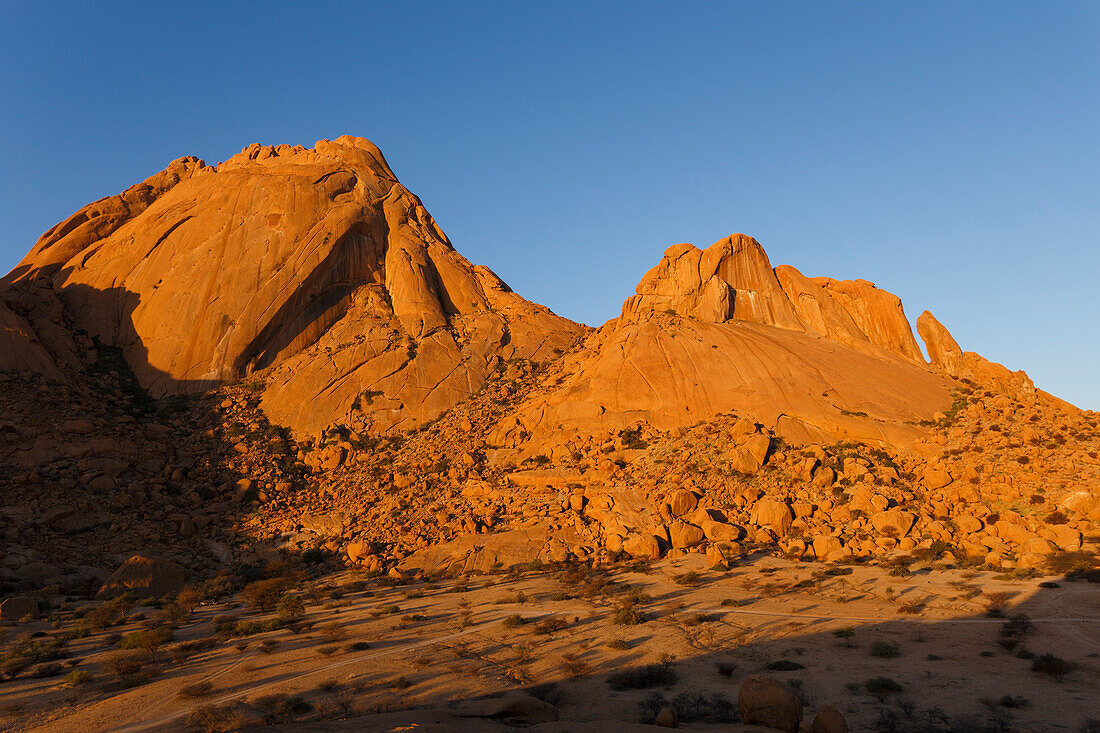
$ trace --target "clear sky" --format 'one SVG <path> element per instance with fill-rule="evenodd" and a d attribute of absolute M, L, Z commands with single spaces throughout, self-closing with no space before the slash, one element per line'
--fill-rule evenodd
<path fill-rule="evenodd" d="M 911 320 L 929 307 L 966 348 L 1030 374 L 1037 384 L 1083 407 L 1100 409 L 1100 9 L 1096 2 L 679 2 L 98 3 L 0 1 L 0 136 L 7 150 L 0 174 L 0 271 L 7 272 L 46 229 L 90 200 L 118 192 L 187 153 L 218 163 L 252 142 L 306 144 L 347 133 L 372 138 L 464 255 L 497 271 L 516 291 L 569 317 L 596 325 L 615 315 L 642 275 L 675 242 L 708 245 L 736 231 L 754 235 L 776 264 L 793 264 L 809 275 L 868 279 L 902 297 Z"/>

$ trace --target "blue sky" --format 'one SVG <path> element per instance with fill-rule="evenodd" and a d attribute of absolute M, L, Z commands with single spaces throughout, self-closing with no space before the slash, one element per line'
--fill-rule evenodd
<path fill-rule="evenodd" d="M 347 133 L 371 138 L 468 259 L 491 267 L 523 295 L 592 325 L 614 316 L 641 276 L 670 244 L 687 241 L 703 247 L 735 231 L 754 235 L 776 263 L 793 264 L 809 275 L 869 279 L 901 296 L 911 319 L 929 307 L 965 347 L 1030 374 L 1037 384 L 1083 407 L 1100 409 L 1100 9 L 1097 3 L 934 2 L 552 3 L 32 3 L 3 0 L 0 6 L 0 129 L 7 157 L 0 173 L 0 272 L 11 268 L 46 228 L 91 200 L 119 191 L 189 153 L 217 163 L 252 142 L 306 144 Z"/>

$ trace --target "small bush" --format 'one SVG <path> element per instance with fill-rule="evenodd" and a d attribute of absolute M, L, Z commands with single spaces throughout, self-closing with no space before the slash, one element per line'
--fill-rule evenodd
<path fill-rule="evenodd" d="M 158 650 L 166 643 L 172 640 L 173 636 L 171 631 L 165 626 L 131 633 L 124 637 L 119 644 L 119 648 L 125 650 L 140 650 L 148 653 L 150 657 L 154 659 Z"/>
<path fill-rule="evenodd" d="M 147 658 L 144 653 L 135 651 L 118 651 L 108 654 L 104 659 L 104 664 L 117 678 L 121 679 L 138 673 L 146 663 Z"/>
<path fill-rule="evenodd" d="M 585 660 L 580 658 L 577 654 L 571 653 L 565 653 L 561 655 L 560 667 L 563 673 L 572 678 L 576 678 L 588 676 L 591 672 L 591 665 Z"/>
<path fill-rule="evenodd" d="M 313 709 L 309 702 L 299 697 L 280 694 L 263 696 L 255 703 L 260 707 L 266 709 L 265 722 L 271 723 L 284 722 L 309 712 Z"/>
<path fill-rule="evenodd" d="M 855 631 L 854 627 L 842 627 L 844 628 L 837 629 L 832 632 L 834 637 L 844 640 L 845 646 L 852 647 L 851 640 L 855 635 Z"/>
<path fill-rule="evenodd" d="M 613 650 L 622 651 L 630 649 L 630 644 L 620 637 L 617 637 L 610 640 L 606 645 L 606 647 Z"/>
<path fill-rule="evenodd" d="M 93 678 L 91 674 L 85 670 L 73 670 L 65 676 L 62 682 L 63 686 L 71 688 L 81 686 L 90 683 Z"/>
<path fill-rule="evenodd" d="M 201 681 L 184 687 L 179 690 L 178 695 L 185 698 L 200 698 L 211 694 L 214 685 L 209 681 Z"/>
<path fill-rule="evenodd" d="M 288 621 L 300 618 L 305 615 L 305 609 L 303 601 L 299 596 L 287 594 L 280 599 L 277 609 L 277 615 L 280 620 Z"/>
<path fill-rule="evenodd" d="M 646 616 L 643 612 L 632 606 L 623 606 L 617 610 L 611 621 L 616 625 L 624 626 L 640 624 L 646 622 Z"/>
<path fill-rule="evenodd" d="M 344 647 L 344 652 L 357 652 L 366 650 L 370 648 L 369 642 L 361 641 L 357 641 L 346 644 Z"/>
<path fill-rule="evenodd" d="M 516 628 L 526 623 L 525 619 L 518 614 L 513 614 L 501 620 L 501 624 L 506 628 Z"/>
<path fill-rule="evenodd" d="M 1021 637 L 1025 636 L 1033 631 L 1034 625 L 1031 620 L 1026 614 L 1017 614 L 1003 624 L 1000 633 L 1002 637 Z"/>
<path fill-rule="evenodd" d="M 675 582 L 680 585 L 690 587 L 696 586 L 701 582 L 701 577 L 697 571 L 690 571 L 677 577 Z"/>
<path fill-rule="evenodd" d="M 869 679 L 865 682 L 865 688 L 869 694 L 875 697 L 881 702 L 890 694 L 897 693 L 902 691 L 902 686 L 893 679 L 884 677 L 878 677 Z"/>
<path fill-rule="evenodd" d="M 204 733 L 222 733 L 238 730 L 243 722 L 243 717 L 238 709 L 233 706 L 202 705 L 192 710 L 188 715 L 186 721 L 188 727 L 200 730 Z"/>
<path fill-rule="evenodd" d="M 892 658 L 900 656 L 899 645 L 895 642 L 890 642 L 883 640 L 877 640 L 872 643 L 870 654 L 873 656 L 884 658 Z"/>
<path fill-rule="evenodd" d="M 771 662 L 766 665 L 766 669 L 773 671 L 793 671 L 803 669 L 804 666 L 796 662 L 789 660 L 783 659 Z"/>
<path fill-rule="evenodd" d="M 1048 675 L 1060 682 L 1071 672 L 1076 668 L 1075 664 L 1051 654 L 1044 654 L 1037 657 L 1033 660 L 1031 669 L 1036 672 Z"/>
<path fill-rule="evenodd" d="M 566 620 L 560 617 L 556 616 L 544 619 L 536 623 L 534 629 L 535 633 L 543 635 L 549 635 L 564 629 L 567 625 Z"/>
<path fill-rule="evenodd" d="M 246 601 L 251 607 L 261 611 L 268 611 L 275 607 L 291 585 L 291 581 L 286 578 L 271 578 L 255 581 L 245 586 L 243 593 Z"/>

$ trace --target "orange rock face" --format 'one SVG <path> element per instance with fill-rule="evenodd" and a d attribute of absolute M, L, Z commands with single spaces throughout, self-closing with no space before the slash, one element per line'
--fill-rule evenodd
<path fill-rule="evenodd" d="M 644 422 L 663 430 L 687 426 L 727 411 L 744 412 L 790 440 L 805 442 L 843 438 L 909 446 L 927 433 L 919 424 L 950 405 L 950 382 L 926 367 L 898 298 L 868 282 L 807 278 L 792 267 L 773 268 L 757 241 L 738 233 L 702 251 L 689 244 L 674 245 L 638 285 L 636 294 L 625 301 L 621 317 L 605 324 L 566 368 L 569 374 L 558 389 L 519 409 L 515 424 L 520 433 L 552 433 L 556 426 L 587 432 Z"/>
<path fill-rule="evenodd" d="M 989 386 L 1002 393 L 1015 398 L 1021 398 L 1037 392 L 1033 383 L 1023 371 L 1012 372 L 1000 364 L 992 362 L 973 352 L 964 352 L 949 332 L 927 309 L 917 320 L 917 329 L 927 348 L 932 367 L 951 376 L 973 380 Z"/>
<path fill-rule="evenodd" d="M 544 359 L 572 343 L 585 329 L 517 296 L 487 268 L 473 266 L 456 252 L 419 200 L 398 182 L 377 147 L 362 138 L 342 137 L 334 141 L 319 141 L 314 148 L 254 145 L 214 168 L 188 157 L 122 194 L 93 203 L 49 231 L 4 282 L 49 281 L 66 305 L 76 326 L 122 349 L 141 383 L 155 395 L 197 391 L 260 371 L 267 380 L 262 403 L 274 421 L 311 433 L 356 410 L 370 428 L 410 427 L 433 417 L 478 389 L 496 357 Z M 20 327 L 4 313 L 5 332 Z"/>

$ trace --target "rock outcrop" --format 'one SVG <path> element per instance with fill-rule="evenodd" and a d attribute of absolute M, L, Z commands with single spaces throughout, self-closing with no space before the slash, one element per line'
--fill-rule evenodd
<path fill-rule="evenodd" d="M 925 310 L 918 318 L 916 323 L 918 332 L 925 343 L 932 367 L 950 376 L 974 381 L 986 385 L 1000 393 L 1016 398 L 1021 398 L 1036 393 L 1036 387 L 1024 371 L 1012 372 L 1000 364 L 992 362 L 973 352 L 964 352 L 950 333 L 929 311 Z"/>
<path fill-rule="evenodd" d="M 847 439 L 911 446 L 927 433 L 919 424 L 951 405 L 950 381 L 926 367 L 898 298 L 868 282 L 807 278 L 792 267 L 773 268 L 762 248 L 752 237 L 734 235 L 702 251 L 689 244 L 674 245 L 638 285 L 637 294 L 625 300 L 621 316 L 605 324 L 565 366 L 560 386 L 520 409 L 511 424 L 503 426 L 496 436 L 502 445 L 515 444 L 515 434 L 543 436 L 558 430 L 588 432 L 646 423 L 663 430 L 683 427 L 731 410 L 747 414 L 789 440 L 801 442 Z"/>
<path fill-rule="evenodd" d="M 96 595 L 97 599 L 104 600 L 111 599 L 131 591 L 141 598 L 159 598 L 167 594 L 179 592 L 183 587 L 187 578 L 186 570 L 178 564 L 145 554 L 137 554 L 131 557 L 106 579 Z"/>
<path fill-rule="evenodd" d="M 48 283 L 66 305 L 73 326 L 122 349 L 138 380 L 154 395 L 199 391 L 258 372 L 266 379 L 263 404 L 275 422 L 312 434 L 355 411 L 360 425 L 376 430 L 416 426 L 478 390 L 496 359 L 547 359 L 571 345 L 585 329 L 519 297 L 487 268 L 475 267 L 458 254 L 417 198 L 399 183 L 378 149 L 365 139 L 348 137 L 319 141 L 314 148 L 251 145 L 217 167 L 186 157 L 139 185 L 88 206 L 48 231 L 3 284 Z M 22 338 L 21 323 L 0 311 L 5 331 Z M 21 349 L 36 364 L 42 359 L 33 349 Z"/>

